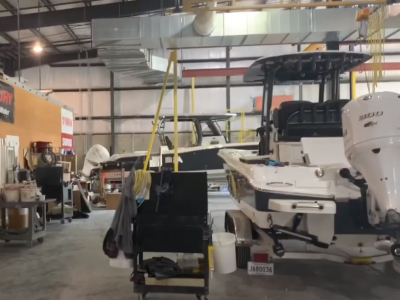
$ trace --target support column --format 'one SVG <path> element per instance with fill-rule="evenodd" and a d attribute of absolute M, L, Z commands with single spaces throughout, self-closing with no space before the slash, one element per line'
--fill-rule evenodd
<path fill-rule="evenodd" d="M 230 112 L 231 106 L 231 92 L 230 88 L 231 82 L 230 76 L 227 76 L 226 79 L 226 108 L 228 112 Z M 226 129 L 225 129 L 228 133 L 227 137 L 228 139 L 227 143 L 228 142 L 231 142 L 231 123 L 229 119 L 226 123 Z M 230 67 L 230 47 L 226 47 L 226 68 L 229 69 Z"/>
<path fill-rule="evenodd" d="M 114 85 L 115 87 L 114 80 L 114 73 L 110 71 L 110 112 L 111 132 L 111 144 L 110 155 L 112 155 L 116 153 L 116 144 L 115 125 L 115 104 Z"/>

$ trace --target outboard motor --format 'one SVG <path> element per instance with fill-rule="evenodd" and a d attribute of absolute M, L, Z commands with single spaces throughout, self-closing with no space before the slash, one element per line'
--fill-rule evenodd
<path fill-rule="evenodd" d="M 96 144 L 91 147 L 88 151 L 85 157 L 83 168 L 81 172 L 81 175 L 86 176 L 84 177 L 89 178 L 92 170 L 96 167 L 98 167 L 100 163 L 105 161 L 109 159 L 110 157 L 109 151 L 103 146 L 99 144 Z"/>
<path fill-rule="evenodd" d="M 392 92 L 377 92 L 360 97 L 356 101 L 351 101 L 343 108 L 342 115 L 345 152 L 347 159 L 351 166 L 361 173 L 367 184 L 369 193 L 376 201 L 377 211 L 379 215 L 380 223 L 385 226 L 394 227 L 400 231 L 400 113 L 400 95 Z"/>

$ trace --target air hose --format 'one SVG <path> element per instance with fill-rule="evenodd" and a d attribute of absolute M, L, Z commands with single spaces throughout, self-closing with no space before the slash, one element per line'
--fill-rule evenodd
<path fill-rule="evenodd" d="M 57 162 L 57 158 L 55 154 L 50 148 L 45 148 L 47 149 L 43 150 L 40 156 L 40 164 L 43 166 L 55 166 Z"/>

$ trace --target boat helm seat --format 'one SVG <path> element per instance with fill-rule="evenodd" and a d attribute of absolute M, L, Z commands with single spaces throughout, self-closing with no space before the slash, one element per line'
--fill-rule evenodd
<path fill-rule="evenodd" d="M 322 103 L 315 103 L 308 101 L 295 101 L 283 102 L 278 109 L 273 110 L 273 122 L 274 126 L 277 131 L 277 140 L 283 142 L 300 142 L 302 137 L 342 137 L 342 126 L 341 109 L 351 100 L 329 100 Z"/>

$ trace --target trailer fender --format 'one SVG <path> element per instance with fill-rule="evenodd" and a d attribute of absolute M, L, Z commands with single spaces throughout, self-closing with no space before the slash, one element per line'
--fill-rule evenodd
<path fill-rule="evenodd" d="M 236 246 L 244 246 L 248 247 L 253 245 L 252 225 L 250 219 L 244 214 L 239 210 L 227 210 L 225 216 L 225 228 L 226 232 L 234 233 L 236 237 Z"/>

